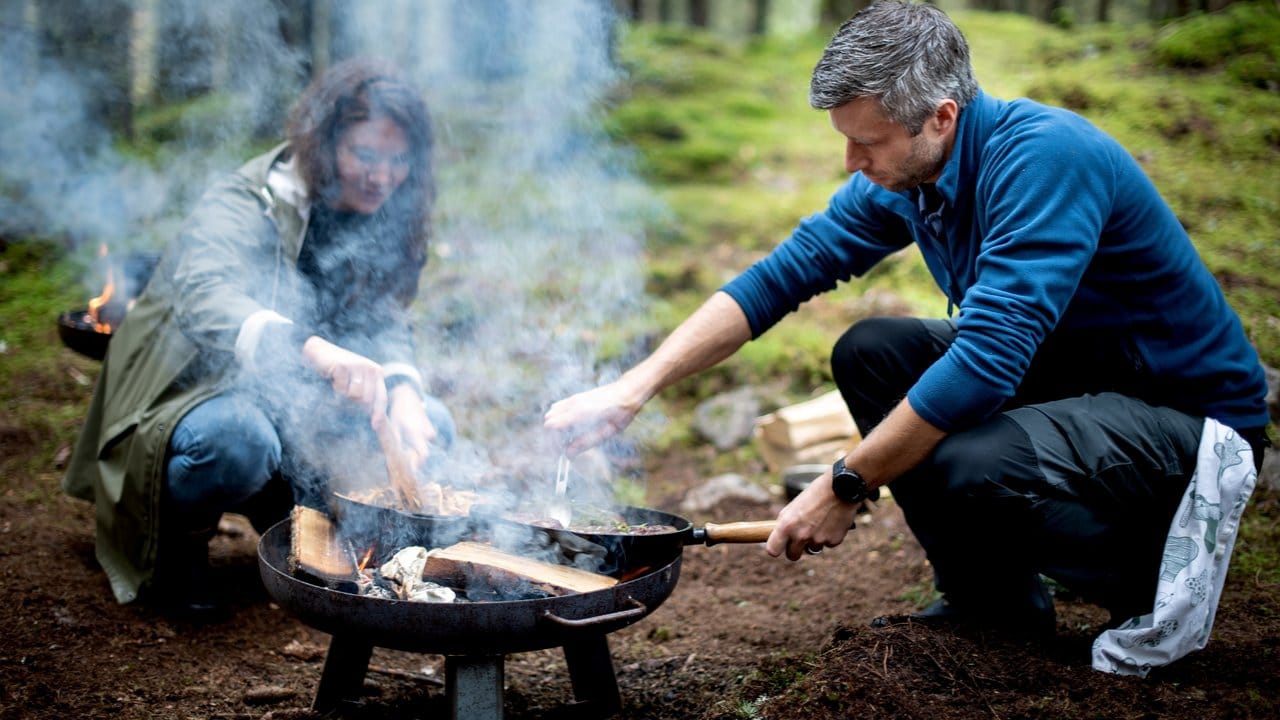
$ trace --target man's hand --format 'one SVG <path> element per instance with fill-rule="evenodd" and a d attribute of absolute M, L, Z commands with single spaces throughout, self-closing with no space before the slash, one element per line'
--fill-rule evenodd
<path fill-rule="evenodd" d="M 623 430 L 632 422 L 644 401 L 628 388 L 622 379 L 572 396 L 553 404 L 544 416 L 544 428 L 559 433 L 566 439 L 565 452 L 571 456 L 575 456 Z"/>
<path fill-rule="evenodd" d="M 400 384 L 391 391 L 390 396 L 389 419 L 395 429 L 405 449 L 405 455 L 415 473 L 428 458 L 431 445 L 437 437 L 437 431 L 426 414 L 422 400 L 416 388 L 409 384 Z"/>
<path fill-rule="evenodd" d="M 775 558 L 784 554 L 792 561 L 800 559 L 807 548 L 833 547 L 840 544 L 852 527 L 859 506 L 841 501 L 831 491 L 831 470 L 812 481 L 800 494 L 779 513 L 778 524 L 766 542 L 765 551 Z"/>
<path fill-rule="evenodd" d="M 378 429 L 387 419 L 387 394 L 382 367 L 374 361 L 329 342 L 317 336 L 312 336 L 303 343 L 302 352 L 304 361 L 330 382 L 334 391 L 338 396 L 354 401 L 366 409 L 370 416 L 372 427 Z"/>
<path fill-rule="evenodd" d="M 714 365 L 729 356 L 751 338 L 751 330 L 742 308 L 725 292 L 717 291 L 692 315 L 680 324 L 655 352 L 614 382 L 564 399 L 551 406 L 544 417 L 544 427 L 565 437 L 565 452 L 573 457 L 626 428 L 649 399 L 675 382 Z"/>

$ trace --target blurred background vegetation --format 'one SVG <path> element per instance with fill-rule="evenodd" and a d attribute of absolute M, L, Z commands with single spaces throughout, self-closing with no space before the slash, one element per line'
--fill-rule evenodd
<path fill-rule="evenodd" d="M 1275 2 L 993 0 L 942 3 L 969 37 L 979 79 L 987 92 L 1005 98 L 1025 96 L 1079 111 L 1121 141 L 1139 160 L 1181 218 L 1268 365 L 1280 367 L 1280 177 L 1280 13 Z M 643 269 L 651 314 L 602 329 L 600 344 L 616 353 L 634 352 L 635 343 L 609 336 L 612 331 L 658 339 L 718 287 L 785 238 L 798 219 L 821 208 L 843 178 L 841 139 L 806 101 L 809 72 L 837 23 L 865 3 L 833 0 L 632 0 L 612 3 L 619 13 L 610 50 L 622 73 L 600 113 L 605 132 L 631 155 L 636 174 L 661 197 L 662 209 L 647 215 Z M 276 142 L 286 101 L 314 74 L 351 51 L 346 3 L 330 0 L 223 4 L 132 0 L 2 0 L 0 28 L 25 28 L 35 40 L 11 74 L 38 76 L 44 58 L 97 78 L 87 102 L 109 133 L 111 146 L 130 161 L 159 164 L 179 144 L 237 160 Z M 10 418 L 22 417 L 49 431 L 32 437 L 52 449 L 72 440 L 97 365 L 73 358 L 56 341 L 52 319 L 89 296 L 81 280 L 95 248 L 48 226 L 25 225 L 11 212 L 0 224 L 0 392 Z M 913 250 L 885 261 L 869 278 L 817 299 L 733 359 L 659 400 L 672 424 L 665 442 L 688 441 L 687 416 L 692 404 L 728 388 L 748 384 L 768 388 L 778 404 L 803 399 L 830 382 L 827 354 L 836 336 L 860 315 L 899 309 L 939 317 L 947 307 Z M 253 9 L 268 10 L 273 41 L 300 61 L 301 75 L 286 74 L 268 96 L 255 98 L 252 124 L 231 126 L 226 118 L 246 110 L 238 94 L 263 68 L 254 68 L 255 51 L 236 30 Z M 180 200 L 160 209 L 145 231 L 158 248 L 185 209 Z M 500 13 L 506 0 L 477 0 L 453 7 L 483 20 L 485 11 Z M 34 190 L 0 182 L 0 198 L 19 209 Z M 411 56 L 431 51 L 401 37 L 387 50 Z M 424 12 L 411 0 L 387 0 L 388 14 Z M 64 385 L 68 365 L 80 388 L 34 391 Z M 427 272 L 447 274 L 449 259 L 436 257 Z M 446 189 L 442 205 L 469 200 Z"/>

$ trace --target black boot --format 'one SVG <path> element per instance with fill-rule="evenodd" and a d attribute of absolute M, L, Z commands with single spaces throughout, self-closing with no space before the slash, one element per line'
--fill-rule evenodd
<path fill-rule="evenodd" d="M 1040 641 L 1052 638 L 1056 632 L 1056 613 L 1051 603 L 1046 607 L 1043 603 L 1009 606 L 1002 610 L 994 607 L 983 606 L 978 610 L 961 607 L 942 597 L 916 613 L 875 617 L 870 624 L 872 628 L 885 628 L 897 625 L 914 623 L 934 627 L 971 627 L 977 629 L 990 629 L 1014 637 Z"/>
<path fill-rule="evenodd" d="M 216 525 L 198 530 L 176 531 L 164 534 L 159 548 L 156 571 L 152 581 L 152 593 L 158 610 L 171 617 L 197 623 L 217 622 L 228 618 L 228 609 L 217 593 L 211 578 L 208 553 L 208 543 L 216 532 Z"/>

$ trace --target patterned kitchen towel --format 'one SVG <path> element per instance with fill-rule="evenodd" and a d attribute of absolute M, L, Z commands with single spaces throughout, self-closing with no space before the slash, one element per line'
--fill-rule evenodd
<path fill-rule="evenodd" d="M 1131 619 L 1095 638 L 1092 649 L 1092 667 L 1098 671 L 1145 677 L 1152 668 L 1165 665 L 1207 645 L 1242 514 L 1257 481 L 1251 448 L 1234 430 L 1212 419 L 1206 419 L 1198 451 L 1197 466 L 1172 523 L 1163 554 L 1153 612 Z"/>

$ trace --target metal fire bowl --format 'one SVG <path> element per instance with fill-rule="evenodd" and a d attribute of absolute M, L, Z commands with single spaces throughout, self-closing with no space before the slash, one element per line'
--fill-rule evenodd
<path fill-rule="evenodd" d="M 101 361 L 105 356 L 112 334 L 97 332 L 90 323 L 86 323 L 83 319 L 88 312 L 86 308 L 73 310 L 61 313 L 58 318 L 58 330 L 59 336 L 65 346 L 72 350 L 92 359 Z"/>
<path fill-rule="evenodd" d="M 332 589 L 293 576 L 288 570 L 292 522 L 286 519 L 266 530 L 258 545 L 260 575 L 270 596 L 308 625 L 329 634 L 357 638 L 374 646 L 413 652 L 450 655 L 509 654 L 564 646 L 577 640 L 613 632 L 641 620 L 669 597 L 678 581 L 682 555 L 677 551 L 665 566 L 609 589 L 550 598 L 512 601 L 461 603 L 422 603 L 374 598 Z"/>

